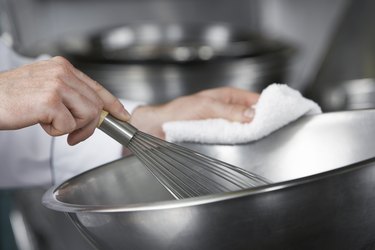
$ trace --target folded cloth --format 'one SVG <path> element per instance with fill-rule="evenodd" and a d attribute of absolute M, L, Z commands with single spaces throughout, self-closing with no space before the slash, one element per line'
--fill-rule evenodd
<path fill-rule="evenodd" d="M 218 144 L 229 144 L 244 143 L 260 139 L 304 115 L 318 114 L 322 112 L 320 107 L 314 102 L 305 98 L 297 91 L 283 84 L 272 84 L 263 90 L 257 103 L 253 108 L 255 109 L 255 114 L 252 122 L 248 123 L 231 122 L 223 119 L 216 119 L 166 122 L 163 126 L 167 141 L 174 142 L 181 142 L 183 141 Z"/>

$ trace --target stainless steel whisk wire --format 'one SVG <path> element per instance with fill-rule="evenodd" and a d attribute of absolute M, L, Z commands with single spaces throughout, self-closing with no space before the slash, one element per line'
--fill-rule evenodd
<path fill-rule="evenodd" d="M 243 169 L 175 144 L 160 139 L 142 132 L 138 130 L 128 123 L 119 121 L 108 114 L 103 120 L 99 128 L 131 150 L 163 186 L 177 199 L 189 198 L 204 195 L 239 190 L 264 185 L 269 183 L 266 179 Z"/>

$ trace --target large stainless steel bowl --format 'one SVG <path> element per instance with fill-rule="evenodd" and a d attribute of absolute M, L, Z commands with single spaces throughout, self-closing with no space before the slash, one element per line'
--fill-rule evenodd
<path fill-rule="evenodd" d="M 67 213 L 83 234 L 97 249 L 240 249 L 373 249 L 375 241 L 375 110 L 363 110 L 330 113 L 302 118 L 259 141 L 242 145 L 230 146 L 186 145 L 260 174 L 274 182 L 274 184 L 241 191 L 181 200 L 177 201 L 148 173 L 136 158 L 130 157 L 104 165 L 75 177 L 56 187 L 50 189 L 43 198 L 43 204 L 51 209 Z"/>
<path fill-rule="evenodd" d="M 103 85 L 115 95 L 123 98 L 151 103 L 158 103 L 165 102 L 180 96 L 194 93 L 204 89 L 223 86 L 230 86 L 255 91 L 260 91 L 270 84 L 283 82 L 288 71 L 290 61 L 293 51 L 290 45 L 236 28 L 227 24 L 217 23 L 194 24 L 174 23 L 140 23 L 122 25 L 101 30 L 88 34 L 72 34 L 61 39 L 59 43 L 60 53 L 67 57 L 80 69 Z"/>

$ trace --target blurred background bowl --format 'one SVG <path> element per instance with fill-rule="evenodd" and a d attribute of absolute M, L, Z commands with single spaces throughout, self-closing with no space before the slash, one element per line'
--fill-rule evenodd
<path fill-rule="evenodd" d="M 59 42 L 60 53 L 68 58 L 79 68 L 98 81 L 116 95 L 123 98 L 151 103 L 158 103 L 165 102 L 180 96 L 194 93 L 204 89 L 223 86 L 230 86 L 259 92 L 268 85 L 277 82 L 283 82 L 293 50 L 289 45 L 272 39 L 268 39 L 258 34 L 253 34 L 224 23 L 192 24 L 139 23 L 113 27 L 101 30 L 84 35 L 79 34 L 67 36 Z"/>

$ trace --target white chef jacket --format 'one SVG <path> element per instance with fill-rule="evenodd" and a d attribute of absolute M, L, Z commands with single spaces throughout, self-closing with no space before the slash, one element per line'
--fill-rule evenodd
<path fill-rule="evenodd" d="M 75 146 L 69 146 L 66 140 L 68 136 L 53 137 L 49 136 L 39 125 L 36 125 L 22 129 L 9 131 L 0 129 L 0 188 L 8 188 L 38 186 L 43 186 L 60 183 L 64 180 L 89 169 L 114 160 L 121 157 L 122 146 L 99 130 L 96 130 L 92 136 L 86 140 Z M 35 59 L 23 57 L 17 54 L 12 50 L 0 39 L 0 71 L 11 69 L 33 61 L 48 58 L 48 56 L 43 55 Z M 122 100 L 123 104 L 130 113 L 141 103 L 127 100 Z"/>

